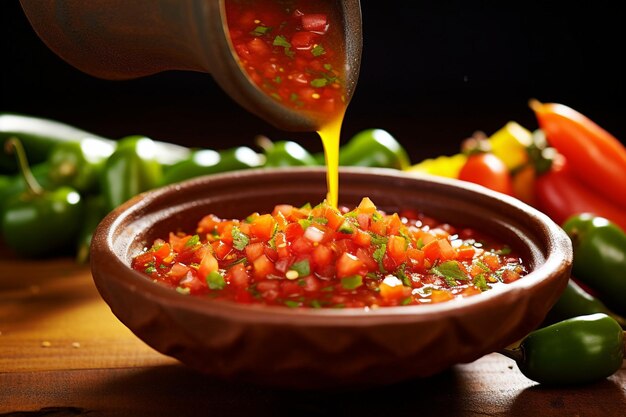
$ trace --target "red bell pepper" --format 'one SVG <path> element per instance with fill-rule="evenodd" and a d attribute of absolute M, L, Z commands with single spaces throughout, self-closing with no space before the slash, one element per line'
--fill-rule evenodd
<path fill-rule="evenodd" d="M 582 114 L 565 105 L 553 103 L 543 104 L 533 99 L 529 105 L 535 113 L 540 127 L 545 134 L 549 144 L 565 157 L 570 165 L 570 175 L 602 199 L 610 201 L 622 212 L 626 212 L 626 147 L 612 135 Z"/>
<path fill-rule="evenodd" d="M 609 219 L 626 231 L 626 209 L 610 201 L 580 181 L 568 160 L 564 159 L 555 162 L 550 171 L 538 177 L 535 184 L 535 193 L 536 207 L 549 216 L 558 224 L 563 224 L 566 219 L 573 215 L 583 213 L 592 213 Z"/>

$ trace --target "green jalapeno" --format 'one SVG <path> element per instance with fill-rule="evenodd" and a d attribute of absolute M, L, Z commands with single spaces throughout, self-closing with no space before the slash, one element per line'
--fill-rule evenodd
<path fill-rule="evenodd" d="M 622 327 L 626 327 L 626 320 L 622 317 L 609 310 L 604 303 L 597 298 L 590 294 L 582 288 L 574 281 L 570 279 L 567 286 L 560 297 L 556 304 L 552 307 L 543 323 L 544 326 L 573 317 L 598 313 L 603 313 L 608 315 L 615 319 Z"/>
<path fill-rule="evenodd" d="M 115 145 L 110 142 L 90 138 L 86 138 L 79 141 L 60 142 L 52 149 L 48 159 L 50 165 L 49 176 L 51 183 L 58 185 L 68 185 L 76 189 L 80 192 L 95 192 L 99 186 L 99 177 L 107 158 L 111 156 L 115 149 Z"/>
<path fill-rule="evenodd" d="M 319 165 L 315 157 L 299 144 L 293 141 L 285 141 L 273 142 L 265 136 L 259 136 L 256 140 L 257 144 L 263 149 L 265 157 L 265 167 L 279 167 L 302 166 L 315 166 Z"/>
<path fill-rule="evenodd" d="M 543 384 L 566 385 L 589 383 L 608 377 L 621 368 L 624 357 L 624 341 L 623 330 L 615 320 L 604 314 L 599 313 L 568 319 L 530 333 L 517 348 L 504 350 L 500 352 L 516 361 L 521 372 L 530 379 Z"/>
<path fill-rule="evenodd" d="M 402 146 L 391 134 L 384 130 L 380 129 L 370 129 L 359 132 L 351 140 L 339 150 L 339 166 L 355 166 L 374 167 L 393 168 L 404 170 L 410 166 L 410 161 L 406 151 Z"/>
<path fill-rule="evenodd" d="M 186 159 L 175 164 L 166 170 L 161 184 L 169 184 L 200 176 L 236 170 L 252 168 L 261 166 L 263 162 L 263 157 L 250 148 L 246 147 L 237 147 L 221 151 L 207 150 L 200 150 L 193 153 L 190 158 Z"/>
<path fill-rule="evenodd" d="M 574 253 L 573 272 L 575 277 L 595 291 L 608 308 L 621 315 L 626 315 L 626 234 L 615 224 L 604 218 L 590 214 L 580 214 L 571 217 L 563 224 L 563 228 L 572 240 Z"/>
<path fill-rule="evenodd" d="M 79 220 L 82 215 L 82 202 L 80 194 L 75 190 L 69 187 L 60 187 L 52 191 L 44 190 L 33 176 L 29 168 L 24 149 L 19 141 L 13 137 L 4 142 L 7 153 L 17 152 L 20 170 L 26 187 L 25 191 L 11 196 L 4 205 L 0 219 L 4 236 L 5 243 L 19 255 L 31 257 L 38 257 L 52 255 L 70 247 L 78 231 Z"/>
<path fill-rule="evenodd" d="M 12 137 L 18 137 L 28 156 L 30 163 L 36 164 L 45 161 L 54 147 L 61 142 L 77 142 L 85 138 L 91 138 L 95 140 L 111 141 L 80 129 L 55 121 L 42 118 L 15 114 L 0 114 L 0 142 L 4 142 Z M 5 153 L 0 153 L 0 172 L 15 173 L 19 169 L 15 159 Z"/>
<path fill-rule="evenodd" d="M 151 139 L 141 136 L 131 136 L 121 139 L 115 151 L 106 161 L 101 178 L 101 188 L 105 207 L 108 212 L 138 194 L 156 187 L 162 182 L 162 168 L 157 160 L 155 143 Z"/>

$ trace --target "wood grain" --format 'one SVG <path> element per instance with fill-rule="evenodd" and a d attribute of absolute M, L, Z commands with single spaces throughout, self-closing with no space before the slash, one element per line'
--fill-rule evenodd
<path fill-rule="evenodd" d="M 71 259 L 31 262 L 4 259 L 0 264 L 0 416 L 121 416 L 134 415 L 165 416 L 220 415 L 234 416 L 245 415 L 344 415 L 533 416 L 622 416 L 626 414 L 626 367 L 606 380 L 589 386 L 566 389 L 542 388 L 522 376 L 513 362 L 497 354 L 488 355 L 473 363 L 455 366 L 449 371 L 432 378 L 364 391 L 285 391 L 216 380 L 199 374 L 156 352 L 142 342 L 115 318 L 96 290 L 88 268 L 75 265 Z"/>

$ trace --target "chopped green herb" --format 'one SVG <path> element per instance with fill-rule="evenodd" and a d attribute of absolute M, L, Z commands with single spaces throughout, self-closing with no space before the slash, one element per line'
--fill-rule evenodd
<path fill-rule="evenodd" d="M 207 275 L 206 280 L 208 287 L 212 290 L 221 290 L 225 287 L 226 283 L 224 278 L 223 275 L 216 271 L 213 271 Z"/>
<path fill-rule="evenodd" d="M 395 273 L 396 277 L 400 279 L 403 283 L 404 286 L 411 287 L 412 282 L 411 280 L 406 274 L 404 270 L 406 264 L 402 264 L 396 271 Z"/>
<path fill-rule="evenodd" d="M 326 69 L 328 71 L 332 70 L 332 65 L 328 63 L 327 63 L 323 65 L 324 69 Z"/>
<path fill-rule="evenodd" d="M 314 87 L 318 88 L 326 86 L 328 84 L 328 80 L 325 78 L 315 78 L 317 79 L 313 79 L 310 83 L 311 86 Z"/>
<path fill-rule="evenodd" d="M 347 234 L 351 234 L 354 232 L 354 228 L 351 222 L 350 222 L 346 219 L 340 226 L 338 229 L 339 232 Z"/>
<path fill-rule="evenodd" d="M 270 94 L 270 96 L 279 101 L 282 101 L 282 97 L 277 93 L 274 92 Z"/>
<path fill-rule="evenodd" d="M 288 47 L 287 46 L 284 50 L 285 55 L 291 58 L 293 58 L 295 56 L 295 52 L 293 51 Z"/>
<path fill-rule="evenodd" d="M 302 287 L 306 286 L 306 281 L 303 279 L 298 279 L 297 284 L 298 286 Z"/>
<path fill-rule="evenodd" d="M 325 50 L 321 44 L 317 44 L 312 48 L 311 52 L 313 56 L 317 57 L 322 55 L 325 54 Z"/>
<path fill-rule="evenodd" d="M 291 44 L 287 41 L 285 37 L 281 35 L 279 35 L 274 38 L 273 43 L 274 46 L 279 46 L 287 48 L 291 48 Z"/>
<path fill-rule="evenodd" d="M 374 211 L 372 215 L 372 220 L 375 222 L 377 222 L 383 219 L 382 215 L 377 211 Z"/>
<path fill-rule="evenodd" d="M 363 285 L 363 281 L 362 276 L 358 275 L 352 275 L 354 276 L 350 276 L 341 278 L 341 284 L 344 289 L 351 290 L 355 289 Z"/>
<path fill-rule="evenodd" d="M 403 299 L 400 304 L 403 305 L 407 305 L 411 303 L 413 299 L 411 298 L 413 297 L 408 297 L 404 299 Z"/>
<path fill-rule="evenodd" d="M 445 279 L 449 286 L 457 286 L 459 281 L 466 281 L 468 278 L 466 274 L 462 271 L 458 262 L 454 261 L 446 261 L 432 268 L 429 272 L 436 275 L 443 277 Z"/>
<path fill-rule="evenodd" d="M 291 300 L 287 300 L 283 303 L 288 307 L 292 308 L 296 308 L 300 307 L 301 303 L 296 301 Z"/>
<path fill-rule="evenodd" d="M 372 255 L 374 259 L 378 262 L 380 272 L 384 273 L 385 269 L 383 263 L 383 259 L 386 252 L 386 244 L 382 244 L 378 246 L 378 247 L 373 253 Z"/>
<path fill-rule="evenodd" d="M 250 35 L 259 37 L 264 35 L 272 29 L 270 27 L 262 26 L 257 26 L 254 30 L 249 33 L 252 34 Z"/>
<path fill-rule="evenodd" d="M 322 287 L 321 291 L 328 292 L 330 292 L 334 290 L 334 286 L 328 286 L 323 288 Z"/>
<path fill-rule="evenodd" d="M 476 265 L 486 272 L 487 272 L 491 273 L 491 269 L 489 268 L 490 267 L 481 261 L 479 260 L 475 262 Z"/>
<path fill-rule="evenodd" d="M 278 84 L 282 83 L 282 77 L 278 76 L 277 75 L 274 79 L 274 82 Z"/>
<path fill-rule="evenodd" d="M 293 263 L 289 269 L 290 270 L 295 271 L 297 272 L 299 277 L 304 277 L 310 275 L 310 265 L 308 260 L 304 258 L 304 260 L 297 262 Z"/>
<path fill-rule="evenodd" d="M 234 226 L 231 231 L 231 233 L 233 240 L 233 246 L 238 250 L 242 250 L 248 245 L 249 241 L 249 237 L 240 230 L 238 226 Z"/>
<path fill-rule="evenodd" d="M 317 309 L 322 307 L 321 303 L 317 300 L 312 300 L 310 303 L 311 307 L 315 308 Z"/>
<path fill-rule="evenodd" d="M 160 264 L 159 267 L 159 269 L 166 269 L 167 267 L 168 266 L 164 264 Z"/>
<path fill-rule="evenodd" d="M 422 238 L 420 236 L 416 242 L 416 248 L 421 250 L 424 246 L 424 243 Z"/>
<path fill-rule="evenodd" d="M 311 210 L 312 208 L 311 204 L 309 203 L 311 202 L 308 202 L 299 208 L 302 210 Z"/>
<path fill-rule="evenodd" d="M 190 293 L 190 288 L 186 287 L 182 287 L 178 286 L 177 288 L 176 286 L 176 291 L 181 294 L 185 295 L 189 295 Z"/>
<path fill-rule="evenodd" d="M 307 219 L 299 219 L 298 222 L 302 228 L 302 229 L 306 230 L 311 224 L 311 221 Z"/>
<path fill-rule="evenodd" d="M 378 277 L 376 273 L 372 272 L 368 272 L 366 275 L 366 278 L 373 279 L 378 279 Z"/>
<path fill-rule="evenodd" d="M 336 304 L 332 307 L 334 308 L 341 309 L 345 308 L 345 304 L 341 303 L 337 304 Z"/>
<path fill-rule="evenodd" d="M 186 247 L 193 247 L 199 244 L 200 243 L 200 239 L 198 234 L 194 235 L 189 239 L 186 241 L 185 246 Z"/>
<path fill-rule="evenodd" d="M 487 290 L 491 288 L 487 285 L 486 279 L 484 274 L 479 274 L 473 279 L 473 284 L 482 291 L 486 291 Z"/>
<path fill-rule="evenodd" d="M 373 244 L 377 246 L 379 245 L 386 244 L 388 240 L 388 238 L 384 236 L 380 235 L 377 234 L 373 232 L 369 232 L 371 239 L 372 244 Z"/>
<path fill-rule="evenodd" d="M 153 266 L 149 266 L 149 267 L 145 269 L 145 273 L 147 274 L 151 274 L 156 272 L 157 271 L 155 267 Z"/>
<path fill-rule="evenodd" d="M 328 223 L 328 219 L 324 217 L 315 217 L 311 220 L 314 222 L 318 224 L 324 225 Z"/>

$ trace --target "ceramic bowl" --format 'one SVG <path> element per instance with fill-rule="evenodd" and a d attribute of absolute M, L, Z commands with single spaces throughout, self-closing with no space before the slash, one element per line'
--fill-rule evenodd
<path fill-rule="evenodd" d="M 417 176 L 386 169 L 345 168 L 340 173 L 340 204 L 351 206 L 367 195 L 382 209 L 416 209 L 440 220 L 481 230 L 509 244 L 526 259 L 531 272 L 522 279 L 476 296 L 433 305 L 388 307 L 367 311 L 360 309 L 292 309 L 285 307 L 239 304 L 183 295 L 157 284 L 129 267 L 131 259 L 154 240 L 176 230 L 193 231 L 202 215 L 213 213 L 223 218 L 242 218 L 253 212 L 269 212 L 278 203 L 298 205 L 321 202 L 326 193 L 325 170 L 316 168 L 249 170 L 199 178 L 152 191 L 136 197 L 109 214 L 98 227 L 92 245 L 92 274 L 100 294 L 120 320 L 147 344 L 197 370 L 221 378 L 287 387 L 315 388 L 372 386 L 432 375 L 459 363 L 467 363 L 516 341 L 539 325 L 567 283 L 572 261 L 571 243 L 563 231 L 545 215 L 517 200 L 469 183 L 425 176 Z"/>

